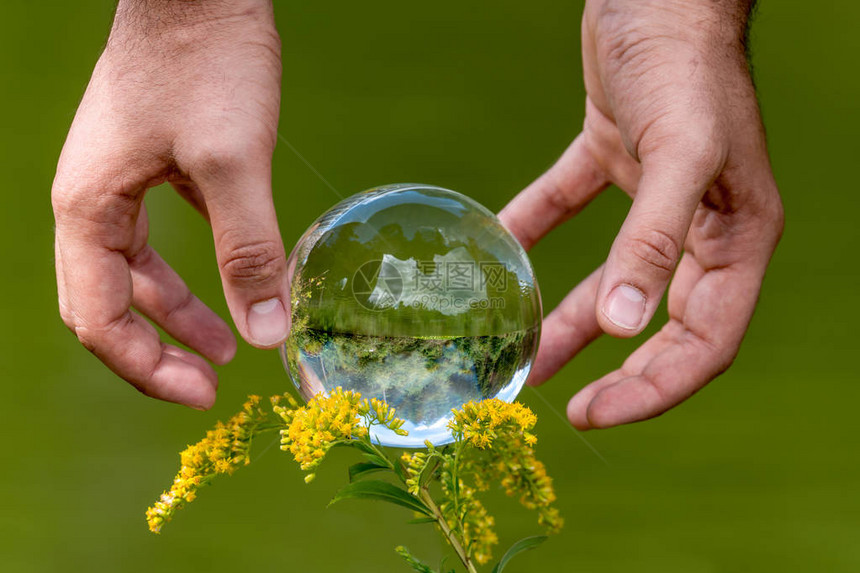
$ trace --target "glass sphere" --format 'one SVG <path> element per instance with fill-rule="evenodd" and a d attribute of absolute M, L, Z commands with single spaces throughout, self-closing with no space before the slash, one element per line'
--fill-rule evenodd
<path fill-rule="evenodd" d="M 291 378 L 305 400 L 338 387 L 386 401 L 405 422 L 406 437 L 374 425 L 370 437 L 384 446 L 423 447 L 425 439 L 438 446 L 453 441 L 448 426 L 452 410 L 466 403 L 496 397 L 511 403 L 523 386 L 536 353 L 541 321 L 540 297 L 533 270 L 522 247 L 489 210 L 464 195 L 439 187 L 417 184 L 398 184 L 375 188 L 349 197 L 321 216 L 302 236 L 289 258 L 292 328 L 280 354 Z"/>

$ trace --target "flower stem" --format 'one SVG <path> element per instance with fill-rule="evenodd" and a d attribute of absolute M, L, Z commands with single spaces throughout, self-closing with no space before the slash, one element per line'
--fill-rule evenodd
<path fill-rule="evenodd" d="M 257 426 L 254 430 L 254 434 L 260 434 L 270 432 L 270 431 L 286 429 L 287 427 L 286 425 L 279 423 L 272 424 L 261 424 Z"/>
<path fill-rule="evenodd" d="M 469 573 L 478 573 L 469 556 L 464 549 L 462 544 L 450 527 L 442 514 L 440 509 L 424 486 L 419 491 L 419 497 L 431 510 L 443 534 Z"/>

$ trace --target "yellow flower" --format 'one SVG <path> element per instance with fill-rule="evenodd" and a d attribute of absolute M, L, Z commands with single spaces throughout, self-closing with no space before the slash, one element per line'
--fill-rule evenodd
<path fill-rule="evenodd" d="M 181 466 L 170 489 L 164 492 L 158 500 L 145 513 L 150 530 L 158 534 L 164 524 L 172 519 L 173 515 L 187 503 L 195 500 L 197 490 L 208 483 L 217 474 L 230 474 L 240 465 L 248 464 L 251 442 L 258 425 L 265 419 L 266 415 L 259 407 L 260 397 L 251 395 L 242 410 L 225 423 L 218 422 L 215 428 L 207 432 L 206 437 L 195 444 L 189 446 L 180 454 Z"/>
<path fill-rule="evenodd" d="M 412 453 L 404 452 L 400 459 L 405 464 L 407 477 L 406 481 L 407 489 L 413 496 L 418 496 L 420 487 L 420 477 L 427 465 L 428 461 L 427 454 L 421 451 L 416 451 Z"/>
<path fill-rule="evenodd" d="M 455 438 L 465 440 L 469 445 L 481 449 L 490 448 L 499 436 L 505 434 L 516 434 L 526 436 L 526 440 L 533 443 L 537 440 L 529 431 L 536 422 L 536 416 L 526 407 L 519 403 L 508 403 L 496 398 L 477 402 L 471 401 L 458 410 L 451 410 L 454 416 L 449 426 Z"/>
<path fill-rule="evenodd" d="M 326 454 L 336 443 L 366 437 L 369 427 L 375 424 L 381 425 L 400 433 L 406 433 L 401 427 L 405 421 L 395 418 L 395 410 L 382 401 L 375 398 L 369 400 L 362 400 L 360 394 L 354 391 L 344 391 L 340 386 L 327 394 L 321 393 L 308 402 L 306 406 L 300 407 L 295 400 L 288 396 L 273 398 L 273 409 L 283 420 L 287 427 L 281 431 L 281 449 L 290 452 L 303 470 L 311 470 L 318 466 Z"/>
<path fill-rule="evenodd" d="M 492 547 L 498 543 L 498 538 L 493 529 L 495 521 L 475 495 L 477 491 L 464 485 L 460 490 L 460 494 L 465 501 L 464 536 L 466 543 L 474 553 L 475 560 L 482 565 L 487 563 L 492 557 Z"/>
<path fill-rule="evenodd" d="M 339 386 L 328 395 L 320 394 L 310 401 L 307 406 L 301 407 L 290 397 L 286 397 L 291 407 L 286 407 L 276 404 L 275 412 L 282 417 L 287 426 L 281 433 L 281 449 L 290 452 L 303 470 L 312 469 L 318 465 L 327 452 L 337 440 L 348 440 L 359 435 L 357 431 L 361 423 L 360 411 L 362 407 L 359 394 L 351 391 L 344 391 Z"/>
<path fill-rule="evenodd" d="M 563 518 L 561 517 L 557 508 L 553 507 L 547 507 L 539 509 L 539 524 L 545 526 L 550 533 L 558 533 L 563 526 L 564 522 Z"/>
<path fill-rule="evenodd" d="M 453 481 L 450 471 L 450 463 L 454 460 L 448 459 L 449 463 L 443 471 L 442 490 L 446 500 L 441 507 L 444 518 L 448 523 L 462 528 L 464 545 L 477 562 L 482 565 L 487 563 L 492 557 L 492 547 L 498 543 L 498 538 L 494 530 L 495 521 L 477 497 L 477 490 L 469 486 L 461 479 L 457 479 L 457 493 L 454 492 Z"/>
<path fill-rule="evenodd" d="M 517 497 L 522 506 L 537 511 L 539 523 L 545 526 L 549 532 L 556 532 L 562 527 L 563 521 L 555 508 L 551 507 L 556 498 L 550 478 L 543 463 L 536 459 L 534 447 L 538 439 L 531 431 L 536 423 L 536 417 L 530 409 L 519 403 L 509 404 L 496 398 L 476 403 L 471 401 L 458 410 L 453 411 L 454 417 L 449 425 L 455 438 L 476 450 L 474 455 L 461 461 L 462 474 L 469 475 L 478 491 L 488 489 L 490 482 L 498 482 L 509 496 Z M 479 460 L 478 453 L 483 457 Z"/>

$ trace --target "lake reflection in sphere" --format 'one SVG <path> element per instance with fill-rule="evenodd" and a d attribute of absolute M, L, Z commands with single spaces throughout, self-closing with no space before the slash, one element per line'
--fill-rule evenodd
<path fill-rule="evenodd" d="M 405 422 L 406 437 L 376 426 L 371 433 L 376 442 L 390 447 L 423 447 L 425 439 L 438 446 L 452 440 L 447 424 L 452 417 L 451 410 L 469 401 L 497 397 L 511 403 L 525 382 L 536 352 L 541 321 L 540 298 L 534 272 L 522 247 L 489 210 L 462 194 L 430 185 L 398 184 L 371 189 L 348 198 L 321 216 L 304 234 L 290 256 L 292 330 L 280 352 L 290 376 L 305 400 L 338 387 L 386 401 Z"/>

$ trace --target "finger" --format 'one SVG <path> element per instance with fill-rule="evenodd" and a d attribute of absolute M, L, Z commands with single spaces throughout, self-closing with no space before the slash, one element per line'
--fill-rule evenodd
<path fill-rule="evenodd" d="M 75 332 L 82 343 L 113 371 L 127 380 L 142 393 L 150 397 L 186 405 L 201 410 L 210 408 L 214 403 L 218 383 L 216 373 L 203 359 L 180 349 L 162 343 L 155 328 L 139 315 L 126 310 L 123 315 L 103 325 L 79 325 L 75 327 Z"/>
<path fill-rule="evenodd" d="M 599 427 L 592 424 L 588 416 L 588 409 L 595 397 L 601 390 L 614 384 L 625 377 L 620 369 L 609 373 L 584 387 L 572 397 L 567 406 L 567 415 L 569 420 L 574 427 L 583 431 Z"/>
<path fill-rule="evenodd" d="M 568 416 L 573 426 L 584 431 L 593 427 L 588 418 L 588 408 L 594 399 L 603 389 L 613 385 L 625 378 L 642 371 L 647 364 L 657 355 L 674 343 L 674 338 L 667 332 L 674 323 L 668 323 L 661 331 L 655 334 L 629 356 L 620 369 L 611 372 L 584 387 L 572 397 L 567 407 Z"/>
<path fill-rule="evenodd" d="M 750 320 L 760 287 L 762 272 L 755 263 L 738 263 L 725 268 L 712 269 L 705 273 L 689 294 L 683 320 L 673 316 L 668 325 L 643 345 L 620 369 L 586 387 L 571 400 L 568 407 L 568 415 L 574 425 L 581 429 L 609 427 L 646 419 L 659 415 L 689 397 L 726 369 L 733 361 Z"/>
<path fill-rule="evenodd" d="M 597 309 L 598 321 L 605 332 L 620 337 L 630 337 L 642 331 L 647 325 L 657 308 L 676 266 L 697 205 L 722 166 L 723 158 L 707 149 L 698 151 L 693 147 L 680 147 L 673 144 L 644 159 L 642 175 L 632 207 L 610 251 L 597 297 Z"/>
<path fill-rule="evenodd" d="M 689 252 L 685 252 L 681 257 L 669 287 L 668 306 L 668 310 L 669 316 L 675 317 L 679 320 L 683 320 L 689 296 L 698 282 L 704 277 L 705 271 L 696 260 L 694 256 Z"/>
<path fill-rule="evenodd" d="M 146 394 L 162 399 L 183 403 L 200 409 L 210 407 L 214 401 L 217 378 L 210 366 L 180 359 L 166 352 L 154 328 L 141 317 L 129 311 L 132 298 L 132 282 L 125 254 L 140 240 L 136 224 L 140 206 L 139 193 L 93 193 L 66 188 L 60 183 L 53 192 L 57 226 L 57 254 L 60 290 L 60 306 L 64 321 L 77 335 L 81 342 L 115 372 Z"/>
<path fill-rule="evenodd" d="M 85 245 L 71 239 L 60 237 L 68 307 L 74 321 L 71 326 L 81 343 L 92 352 L 114 372 L 128 381 L 146 395 L 203 409 L 209 408 L 214 403 L 217 377 L 212 369 L 204 361 L 183 360 L 165 350 L 154 327 L 141 317 L 129 311 L 132 294 L 129 270 L 124 257 L 121 253 L 96 246 Z"/>
<path fill-rule="evenodd" d="M 586 346 L 602 333 L 594 312 L 596 294 L 603 268 L 601 266 L 576 286 L 550 314 L 543 323 L 539 349 L 527 383 L 534 386 L 542 384 L 557 372 Z"/>
<path fill-rule="evenodd" d="M 206 373 L 207 377 L 215 390 L 218 388 L 218 380 L 217 375 L 212 367 L 203 358 L 196 354 L 175 346 L 168 344 L 163 344 L 162 349 L 163 353 L 177 358 L 189 365 L 201 371 Z"/>
<path fill-rule="evenodd" d="M 584 134 L 580 134 L 552 167 L 513 199 L 499 214 L 500 220 L 515 236 L 527 251 L 548 232 L 580 211 L 601 191 L 609 184 L 585 144 Z"/>
<path fill-rule="evenodd" d="M 145 205 L 141 204 L 131 245 L 126 255 L 131 273 L 133 288 L 132 305 L 158 324 L 176 339 L 211 359 L 214 363 L 223 364 L 232 359 L 236 349 L 236 340 L 226 323 L 192 294 L 180 277 L 158 254 L 148 243 L 148 219 Z"/>
<path fill-rule="evenodd" d="M 691 336 L 687 333 L 684 340 L 678 339 L 653 358 L 642 372 L 625 377 L 623 372 L 607 378 L 579 399 L 575 398 L 569 403 L 568 416 L 578 428 L 604 428 L 652 418 L 664 412 L 685 400 L 728 367 L 730 360 L 726 362 L 720 349 L 713 348 L 704 340 Z M 590 399 L 585 398 L 588 394 L 592 394 Z"/>
<path fill-rule="evenodd" d="M 129 261 L 133 285 L 133 306 L 160 326 L 175 339 L 203 355 L 216 364 L 225 364 L 234 357 L 236 349 L 236 340 L 227 324 L 192 293 L 180 277 L 159 255 L 152 247 L 147 245 Z"/>
<path fill-rule="evenodd" d="M 241 162 L 234 159 L 215 162 L 194 179 L 205 197 L 212 225 L 217 257 L 226 299 L 235 323 L 243 338 L 255 346 L 263 348 L 274 348 L 285 341 L 289 328 L 289 291 L 286 267 L 286 257 L 278 225 L 271 193 L 271 172 L 270 159 L 246 156 Z"/>

